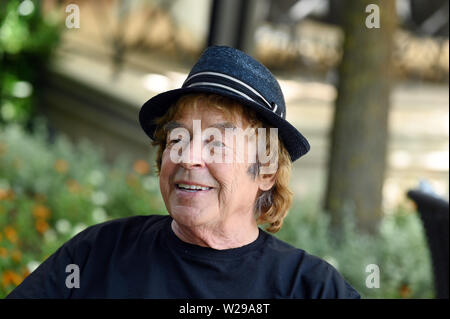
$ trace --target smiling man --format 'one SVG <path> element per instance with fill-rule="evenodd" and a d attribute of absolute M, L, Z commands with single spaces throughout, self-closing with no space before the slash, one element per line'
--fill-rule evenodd
<path fill-rule="evenodd" d="M 309 152 L 309 144 L 303 135 L 286 120 L 286 110 L 283 95 L 277 81 L 267 68 L 243 52 L 227 47 L 215 46 L 207 49 L 193 68 L 181 88 L 162 93 L 152 98 L 143 105 L 139 115 L 140 125 L 158 148 L 156 161 L 159 175 L 161 193 L 169 216 L 148 215 L 118 219 L 90 227 L 66 243 L 31 274 L 7 297 L 14 298 L 360 298 L 358 294 L 331 265 L 321 259 L 281 241 L 270 234 L 280 229 L 292 201 L 292 194 L 288 187 L 292 162 Z M 66 269 L 79 269 L 77 277 Z"/>

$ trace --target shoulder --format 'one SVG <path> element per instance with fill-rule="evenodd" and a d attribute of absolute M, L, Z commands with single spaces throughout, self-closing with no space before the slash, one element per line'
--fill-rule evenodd
<path fill-rule="evenodd" d="M 272 260 L 284 268 L 294 267 L 296 271 L 300 271 L 311 276 L 318 274 L 322 274 L 329 271 L 329 267 L 333 267 L 329 263 L 317 256 L 310 254 L 303 249 L 297 248 L 292 245 L 281 240 L 270 234 L 267 234 L 265 249 L 265 254 L 271 256 Z"/>
<path fill-rule="evenodd" d="M 147 241 L 155 237 L 158 232 L 170 220 L 168 215 L 151 215 L 147 216 L 136 216 L 117 219 L 91 226 L 81 232 L 65 243 L 49 257 L 17 287 L 9 294 L 7 298 L 70 298 L 72 291 L 66 287 L 67 274 L 66 270 L 68 265 L 73 264 L 79 266 L 85 278 L 100 278 L 100 273 L 106 273 L 115 253 L 119 256 L 124 256 L 132 246 L 141 240 Z"/>
<path fill-rule="evenodd" d="M 279 271 L 283 273 L 282 277 L 295 285 L 296 292 L 292 293 L 299 298 L 360 298 L 359 294 L 331 264 L 319 257 L 311 254 L 302 249 L 293 246 L 277 238 L 272 235 L 268 235 L 266 249 L 266 253 L 272 256 L 274 264 Z"/>
<path fill-rule="evenodd" d="M 149 228 L 156 228 L 164 223 L 170 217 L 167 215 L 137 215 L 139 216 L 134 216 L 115 219 L 111 220 L 101 223 L 90 226 L 83 231 L 78 234 L 73 238 L 74 240 L 87 239 L 91 237 L 114 234 L 117 234 L 117 231 L 132 231 L 143 230 Z"/>
<path fill-rule="evenodd" d="M 140 215 L 138 216 L 134 216 L 115 219 L 91 226 L 79 233 L 67 242 L 65 243 L 69 247 L 76 247 L 77 250 L 89 249 L 95 246 L 101 245 L 103 247 L 114 246 L 119 242 L 129 242 L 140 237 L 144 234 L 150 234 L 161 229 L 170 217 L 167 215 Z"/>

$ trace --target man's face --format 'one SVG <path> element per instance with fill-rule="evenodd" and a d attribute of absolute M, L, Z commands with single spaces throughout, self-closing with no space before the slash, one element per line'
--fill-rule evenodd
<path fill-rule="evenodd" d="M 193 132 L 193 120 L 201 120 L 201 131 L 213 126 L 218 127 L 229 126 L 230 122 L 221 111 L 209 107 L 203 103 L 198 103 L 196 108 L 186 107 L 177 114 L 173 120 L 177 125 L 181 125 L 189 131 L 191 138 L 189 146 L 190 152 L 190 163 L 175 163 L 171 158 L 170 153 L 174 143 L 170 141 L 170 131 L 167 135 L 167 148 L 163 151 L 160 175 L 160 188 L 167 209 L 176 222 L 189 227 L 224 225 L 230 220 L 239 221 L 249 220 L 253 215 L 253 207 L 259 187 L 258 178 L 254 178 L 248 171 L 251 164 L 246 160 L 239 162 L 235 160 L 230 163 L 208 162 L 193 146 L 194 134 L 199 134 L 198 138 L 201 142 L 201 146 L 210 143 L 212 138 L 202 137 L 200 132 Z M 226 148 L 236 156 L 247 156 L 247 142 L 243 149 L 246 154 L 241 154 L 235 145 L 226 140 L 224 130 L 222 130 L 223 139 L 216 144 L 223 148 Z M 231 123 L 236 127 L 245 130 L 246 124 L 242 119 L 237 119 Z M 208 189 L 199 190 L 185 189 L 192 185 L 207 187 Z"/>

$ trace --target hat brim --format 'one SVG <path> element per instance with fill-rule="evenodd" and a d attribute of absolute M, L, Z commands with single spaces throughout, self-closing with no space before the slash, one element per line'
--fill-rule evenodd
<path fill-rule="evenodd" d="M 293 126 L 287 121 L 275 113 L 261 105 L 224 89 L 218 88 L 205 87 L 197 86 L 198 87 L 181 88 L 168 91 L 161 93 L 149 99 L 142 107 L 139 113 L 139 121 L 142 128 L 149 137 L 154 141 L 154 133 L 156 129 L 155 119 L 164 115 L 171 105 L 177 101 L 182 96 L 191 93 L 210 93 L 222 95 L 234 99 L 253 110 L 268 124 L 274 127 L 278 128 L 278 135 L 290 155 L 292 163 L 309 151 L 310 146 L 306 138 Z"/>

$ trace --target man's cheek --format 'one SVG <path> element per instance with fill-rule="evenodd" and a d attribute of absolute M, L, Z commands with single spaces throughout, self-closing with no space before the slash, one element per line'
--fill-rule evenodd
<path fill-rule="evenodd" d="M 163 197 L 168 197 L 170 192 L 169 178 L 168 177 L 165 170 L 163 169 L 161 170 L 160 179 L 160 189 Z"/>

